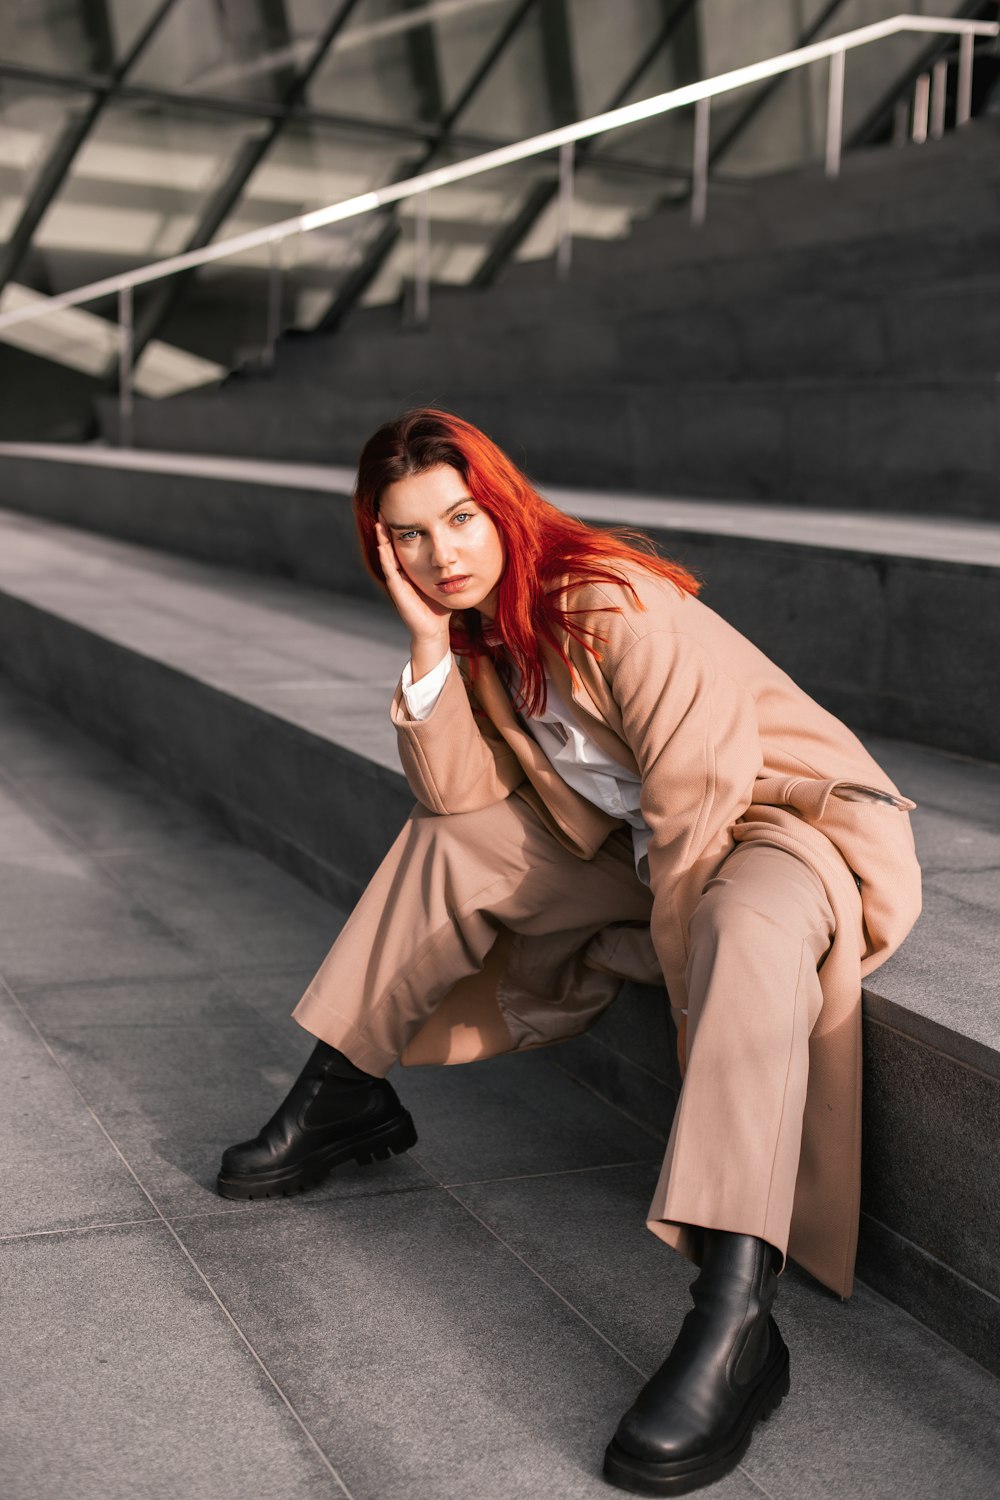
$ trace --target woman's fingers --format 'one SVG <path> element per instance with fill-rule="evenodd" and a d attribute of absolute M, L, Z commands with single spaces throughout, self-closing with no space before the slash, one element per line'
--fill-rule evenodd
<path fill-rule="evenodd" d="M 389 533 L 381 521 L 377 519 L 376 524 L 380 564 L 391 592 L 395 595 L 400 583 L 406 584 L 410 581 L 405 579 L 396 557 Z"/>
<path fill-rule="evenodd" d="M 380 563 L 391 599 L 399 614 L 414 635 L 427 634 L 429 630 L 437 630 L 450 615 L 448 608 L 425 596 L 400 567 L 388 530 L 377 517 L 376 528 Z"/>
<path fill-rule="evenodd" d="M 398 564 L 388 532 L 380 519 L 376 519 L 376 535 L 380 558 L 380 563 L 386 575 L 399 572 Z"/>

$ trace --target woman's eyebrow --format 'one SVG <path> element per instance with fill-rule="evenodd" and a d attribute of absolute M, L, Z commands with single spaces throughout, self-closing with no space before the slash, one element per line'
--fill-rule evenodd
<path fill-rule="evenodd" d="M 471 496 L 466 496 L 453 503 L 447 510 L 442 513 L 440 518 L 445 518 L 460 507 L 476 503 Z M 383 521 L 392 531 L 405 531 L 413 529 L 420 529 L 412 524 L 405 524 L 389 522 L 382 516 Z"/>

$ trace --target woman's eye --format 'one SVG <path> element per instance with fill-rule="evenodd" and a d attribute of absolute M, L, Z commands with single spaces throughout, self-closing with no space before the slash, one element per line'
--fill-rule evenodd
<path fill-rule="evenodd" d="M 417 534 L 416 530 L 412 530 L 407 532 L 397 533 L 397 540 L 402 541 L 408 540 Z"/>
<path fill-rule="evenodd" d="M 452 519 L 456 521 L 460 521 L 470 519 L 472 513 L 464 512 L 458 512 Z"/>

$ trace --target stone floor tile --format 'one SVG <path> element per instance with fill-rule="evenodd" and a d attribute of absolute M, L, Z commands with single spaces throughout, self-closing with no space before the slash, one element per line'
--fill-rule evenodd
<path fill-rule="evenodd" d="M 150 1218 L 155 1212 L 67 1078 L 7 995 L 0 989 L 0 1140 L 0 1236 L 44 1233 L 74 1227 Z"/>
<path fill-rule="evenodd" d="M 6 776 L 61 774 L 75 775 L 87 769 L 98 775 L 111 773 L 122 764 L 120 758 L 40 700 L 35 698 L 3 676 L 0 680 L 0 766 Z"/>
<path fill-rule="evenodd" d="M 299 1201 L 284 1214 L 190 1220 L 178 1225 L 186 1244 L 331 1456 L 356 1500 L 537 1500 L 541 1497 L 605 1500 L 612 1492 L 600 1476 L 603 1450 L 636 1387 L 636 1372 L 449 1197 L 436 1191 L 311 1209 Z M 720 1500 L 760 1500 L 755 1488 L 738 1471 L 711 1493 Z"/>
<path fill-rule="evenodd" d="M 176 978 L 134 977 L 17 986 L 17 998 L 34 1021 L 45 1030 L 58 1033 L 64 1027 L 121 1026 L 167 1028 L 204 1025 L 210 1027 L 259 1026 L 262 1017 L 259 1009 L 240 997 L 237 986 L 222 976 L 207 973 Z"/>
<path fill-rule="evenodd" d="M 919 856 L 924 877 L 938 878 L 953 873 L 971 873 L 987 878 L 1000 864 L 1000 826 L 989 826 L 986 816 L 981 824 L 966 816 L 960 818 L 952 812 L 921 806 L 914 815 L 913 820 L 920 836 Z M 1000 774 L 993 794 L 1000 800 Z"/>
<path fill-rule="evenodd" d="M 16 777 L 15 786 L 27 803 L 73 839 L 78 846 L 89 851 L 175 847 L 197 850 L 231 845 L 232 837 L 222 826 L 166 790 L 139 769 L 120 762 L 115 767 L 83 768 L 58 774 L 26 772 Z"/>
<path fill-rule="evenodd" d="M 0 1389 L 0 1486 L 5 1500 L 34 1500 L 63 1495 L 82 1500 L 275 1500 L 332 1500 L 343 1495 L 333 1476 L 164 1226 L 148 1225 L 0 1244 L 0 1330 L 6 1374 Z"/>
<path fill-rule="evenodd" d="M 29 807 L 10 778 L 0 779 L 0 847 L 8 864 L 13 864 L 14 857 L 33 856 L 61 852 L 74 853 L 71 843 L 33 808 Z"/>
<path fill-rule="evenodd" d="M 572 1079 L 551 1066 L 540 1050 L 461 1066 L 394 1068 L 389 1076 L 404 1103 L 411 1109 L 419 1136 L 415 1155 L 433 1176 L 444 1183 L 591 1167 L 617 1162 L 661 1159 L 662 1143 Z"/>
<path fill-rule="evenodd" d="M 223 981 L 241 1001 L 252 1008 L 265 1020 L 280 1027 L 300 1050 L 303 1061 L 315 1039 L 290 1018 L 292 1011 L 304 994 L 320 965 L 307 960 L 283 969 L 268 969 L 229 971 Z M 330 907 L 329 947 L 333 942 L 346 919 L 345 914 Z"/>
<path fill-rule="evenodd" d="M 210 957 L 215 970 L 246 969 L 261 964 L 285 968 L 308 960 L 316 971 L 326 954 L 338 925 L 327 901 L 262 856 L 230 840 L 202 850 L 172 844 L 105 854 L 102 864 L 197 953 Z"/>
<path fill-rule="evenodd" d="M 698 1268 L 657 1239 L 646 1227 L 646 1217 L 658 1176 L 659 1163 L 651 1163 L 543 1178 L 460 1185 L 451 1190 L 460 1202 L 479 1216 L 594 1323 L 646 1373 L 651 1373 L 665 1356 L 689 1303 L 688 1288 Z M 588 1269 L 596 1256 L 600 1261 L 600 1271 Z"/>
<path fill-rule="evenodd" d="M 914 788 L 912 795 L 921 813 L 935 811 L 959 818 L 972 825 L 1000 831 L 1000 768 L 906 742 L 865 735 L 863 739 L 879 762 L 884 765 L 898 785 L 912 784 Z M 914 818 L 915 826 L 920 827 L 924 819 Z"/>
<path fill-rule="evenodd" d="M 858 1282 L 853 1298 L 843 1302 L 792 1264 L 780 1280 L 775 1315 L 791 1353 L 792 1390 L 773 1419 L 757 1429 L 743 1468 L 773 1500 L 840 1500 L 844 1496 L 891 1500 L 907 1495 L 962 1496 L 962 1500 L 992 1500 L 1000 1468 L 1000 1381 Z M 634 1167 L 613 1172 L 460 1187 L 455 1194 L 635 1362 L 651 1373 L 668 1351 L 690 1301 L 687 1288 L 697 1268 L 657 1240 L 642 1225 L 654 1178 Z"/>
<path fill-rule="evenodd" d="M 18 860 L 16 869 L 0 866 L 0 946 L 3 974 L 11 985 L 144 976 L 187 976 L 205 968 L 198 955 L 155 914 L 70 856 L 45 856 L 36 862 L 27 857 Z"/>
<path fill-rule="evenodd" d="M 254 1136 L 284 1097 L 305 1060 L 290 1051 L 289 1041 L 262 1023 L 237 1026 L 71 1025 L 40 1020 L 40 1029 L 164 1215 L 238 1211 L 242 1205 L 218 1197 L 214 1183 L 224 1147 Z M 351 1163 L 338 1168 L 310 1196 L 341 1198 L 427 1187 L 428 1178 L 415 1161 L 404 1155 L 364 1167 Z"/>
<path fill-rule="evenodd" d="M 933 1044 L 935 1035 L 921 1027 L 923 1017 L 994 1052 L 1000 1049 L 1000 1009 L 997 1005 L 996 925 L 992 919 L 986 921 L 980 908 L 938 887 L 942 876 L 925 884 L 923 914 L 900 951 L 865 980 L 865 987 L 903 1011 L 900 1021 L 910 1033 Z M 960 1040 L 954 1048 L 962 1056 Z M 942 975 L 953 977 L 943 983 Z M 960 973 L 960 984 L 953 978 Z"/>

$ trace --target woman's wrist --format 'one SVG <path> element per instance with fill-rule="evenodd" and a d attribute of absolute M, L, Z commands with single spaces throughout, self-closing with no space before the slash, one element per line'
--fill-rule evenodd
<path fill-rule="evenodd" d="M 411 637 L 411 650 L 410 657 L 412 680 L 415 683 L 437 667 L 450 648 L 450 634 L 446 631 L 441 634 L 431 637 Z"/>

